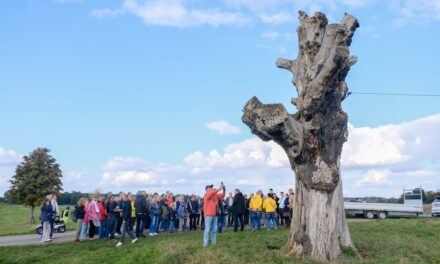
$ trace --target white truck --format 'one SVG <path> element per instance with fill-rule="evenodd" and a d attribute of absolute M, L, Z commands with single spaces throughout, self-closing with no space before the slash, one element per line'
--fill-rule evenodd
<path fill-rule="evenodd" d="M 440 196 L 438 197 L 436 197 L 432 203 L 431 215 L 434 217 L 435 216 L 440 216 Z"/>
<path fill-rule="evenodd" d="M 422 188 L 417 188 L 412 190 L 404 190 L 403 196 L 404 200 L 404 204 L 382 203 L 351 202 L 344 202 L 345 209 L 346 213 L 350 213 L 359 216 L 363 216 L 369 219 L 372 219 L 376 217 L 379 219 L 384 219 L 389 216 L 418 216 L 423 214 L 423 205 Z M 439 215 L 440 213 L 440 203 L 439 205 Z"/>

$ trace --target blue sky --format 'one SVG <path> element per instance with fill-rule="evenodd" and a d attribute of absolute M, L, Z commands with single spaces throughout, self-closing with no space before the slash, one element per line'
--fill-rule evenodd
<path fill-rule="evenodd" d="M 1 122 L 0 145 L 0 193 L 8 188 L 8 181 L 21 157 L 39 146 L 49 147 L 63 168 L 65 190 L 91 191 L 97 188 L 115 191 L 122 189 L 180 190 L 200 193 L 200 186 L 223 179 L 231 186 L 237 186 L 249 191 L 274 185 L 282 189 L 295 183 L 283 156 L 276 146 L 259 142 L 241 122 L 242 106 L 255 94 L 264 102 L 281 102 L 292 112 L 296 110 L 289 103 L 296 93 L 289 72 L 275 68 L 277 57 L 295 58 L 297 53 L 296 34 L 298 10 L 325 12 L 331 22 L 338 22 L 345 11 L 357 17 L 361 26 L 355 35 L 350 52 L 360 58 L 348 74 L 347 82 L 352 92 L 414 93 L 439 94 L 438 62 L 440 58 L 440 1 L 436 0 L 343 0 L 323 1 L 301 0 L 220 0 L 212 1 L 190 0 L 141 1 L 127 0 L 54 0 L 38 1 L 1 1 L 0 6 L 0 111 Z M 343 171 L 346 195 L 398 195 L 402 188 L 423 185 L 428 189 L 440 188 L 438 154 L 434 154 L 440 126 L 439 97 L 393 97 L 357 95 L 353 94 L 344 103 L 354 135 L 347 144 Z M 408 147 L 419 139 L 424 148 Z"/>

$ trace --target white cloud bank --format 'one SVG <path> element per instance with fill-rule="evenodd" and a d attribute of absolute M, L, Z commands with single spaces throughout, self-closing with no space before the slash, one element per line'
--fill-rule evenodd
<path fill-rule="evenodd" d="M 205 124 L 207 128 L 220 134 L 220 135 L 231 134 L 239 134 L 240 132 L 240 128 L 232 125 L 225 121 L 214 121 Z"/>
<path fill-rule="evenodd" d="M 248 193 L 261 189 L 267 190 L 271 187 L 277 190 L 286 190 L 294 185 L 294 175 L 284 152 L 275 142 L 263 142 L 258 137 L 227 145 L 223 151 L 214 149 L 208 152 L 196 151 L 186 156 L 179 166 L 163 163 L 153 164 L 144 159 L 136 157 L 115 157 L 106 162 L 102 168 L 101 176 L 97 179 L 95 175 L 85 172 L 65 172 L 66 176 L 63 180 L 66 190 L 74 190 L 91 191 L 98 188 L 104 191 L 136 191 L 141 189 L 162 192 L 168 190 L 178 193 L 202 193 L 205 185 L 222 181 L 230 188 L 239 188 Z M 342 153 L 342 175 L 345 196 L 374 196 L 395 197 L 399 196 L 403 188 L 422 187 L 428 190 L 440 189 L 440 114 L 438 114 L 396 125 L 385 125 L 374 128 L 349 126 L 349 136 Z M 0 147 L 0 192 L 5 192 L 8 186 L 7 182 L 13 174 L 16 165 L 21 161 L 21 157 L 13 150 L 7 150 Z"/>
<path fill-rule="evenodd" d="M 436 151 L 440 148 L 438 137 L 440 133 L 440 114 L 420 119 L 396 125 L 387 125 L 374 128 L 366 127 L 357 128 L 349 124 L 349 137 L 347 142 L 344 146 L 342 157 L 342 175 L 344 183 L 344 191 L 346 196 L 356 196 L 369 195 L 390 197 L 399 195 L 403 188 L 408 188 L 421 186 L 428 190 L 440 188 L 440 152 Z M 165 164 L 153 165 L 142 159 L 134 158 L 115 158 L 109 161 L 104 168 L 101 181 L 106 183 L 109 188 L 113 186 L 146 189 L 152 188 L 157 191 L 171 190 L 175 192 L 190 192 L 201 193 L 205 185 L 209 183 L 217 183 L 222 180 L 231 188 L 239 187 L 246 192 L 251 192 L 260 189 L 266 190 L 271 187 L 277 190 L 285 190 L 294 185 L 294 175 L 284 152 L 275 142 L 264 142 L 255 138 L 228 145 L 223 151 L 214 149 L 206 153 L 199 151 L 189 154 L 184 160 L 184 164 L 180 166 L 173 166 Z"/>

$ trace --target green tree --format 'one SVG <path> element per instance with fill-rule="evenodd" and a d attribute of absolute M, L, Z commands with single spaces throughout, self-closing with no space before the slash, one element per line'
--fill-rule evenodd
<path fill-rule="evenodd" d="M 10 190 L 13 197 L 18 201 L 31 208 L 30 222 L 32 225 L 35 221 L 34 214 L 34 209 L 41 202 L 45 195 L 52 193 L 58 194 L 62 189 L 62 181 L 61 183 L 62 172 L 59 164 L 57 164 L 55 159 L 49 154 L 50 150 L 46 148 L 37 148 L 27 156 L 23 156 L 23 162 L 17 166 L 15 174 L 10 181 L 12 185 Z"/>

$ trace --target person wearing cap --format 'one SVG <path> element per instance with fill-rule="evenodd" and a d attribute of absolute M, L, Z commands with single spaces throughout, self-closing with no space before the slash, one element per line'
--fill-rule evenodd
<path fill-rule="evenodd" d="M 261 213 L 263 205 L 262 195 L 261 197 L 262 191 L 258 190 L 257 194 L 253 196 L 250 202 L 249 207 L 251 215 L 252 223 L 251 221 L 251 226 L 253 231 L 257 230 L 260 231 L 261 225 Z"/>
<path fill-rule="evenodd" d="M 207 248 L 209 241 L 209 236 L 211 233 L 211 245 L 216 245 L 217 221 L 217 208 L 218 200 L 224 198 L 225 192 L 225 187 L 223 183 L 221 183 L 218 189 L 213 189 L 213 185 L 207 185 L 205 188 L 204 201 L 203 205 L 204 209 L 205 227 L 203 239 L 203 246 Z M 223 192 L 219 194 L 220 190 Z"/>

